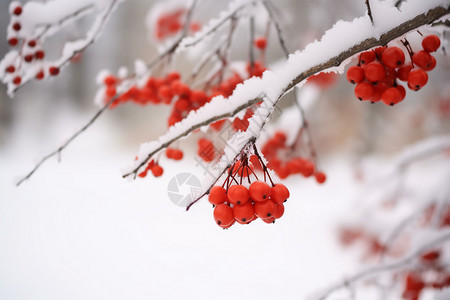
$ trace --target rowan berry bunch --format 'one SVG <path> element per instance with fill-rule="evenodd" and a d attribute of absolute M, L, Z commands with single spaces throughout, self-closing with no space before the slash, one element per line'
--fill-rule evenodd
<path fill-rule="evenodd" d="M 162 41 L 174 36 L 178 34 L 182 30 L 187 11 L 185 7 L 175 7 L 177 8 L 163 12 L 157 17 L 154 28 L 154 36 L 158 41 Z M 201 29 L 201 24 L 196 21 L 192 21 L 189 25 L 189 29 L 190 33 L 195 33 Z"/>
<path fill-rule="evenodd" d="M 9 10 L 11 18 L 10 27 L 8 30 L 7 41 L 10 47 L 18 49 L 11 52 L 8 58 L 3 62 L 5 75 L 4 82 L 11 82 L 16 86 L 20 85 L 23 81 L 26 71 L 32 69 L 32 73 L 35 79 L 40 80 L 44 79 L 45 76 L 55 76 L 59 74 L 59 67 L 49 65 L 44 62 L 45 52 L 44 53 L 42 42 L 38 34 L 31 34 L 22 27 L 23 22 L 22 18 L 24 9 L 19 2 L 12 2 Z"/>
<path fill-rule="evenodd" d="M 213 214 L 215 221 L 220 227 L 225 229 L 230 227 L 236 222 L 240 224 L 248 224 L 259 218 L 266 223 L 274 223 L 276 219 L 282 218 L 284 211 L 284 203 L 289 197 L 289 191 L 286 186 L 280 183 L 276 184 L 272 181 L 268 170 L 258 153 L 255 146 L 255 154 L 250 156 L 257 160 L 258 165 L 263 169 L 263 180 L 259 179 L 255 169 L 255 165 L 251 162 L 248 155 L 244 154 L 241 159 L 232 165 L 228 170 L 228 174 L 222 185 L 213 186 L 209 194 L 209 202 L 214 205 L 214 210 Z M 246 178 L 246 184 L 244 178 Z"/>
<path fill-rule="evenodd" d="M 278 176 L 282 179 L 286 178 L 291 175 L 299 174 L 305 177 L 314 176 L 317 182 L 321 184 L 326 181 L 326 175 L 322 171 L 316 170 L 316 166 L 312 160 L 305 157 L 297 156 L 291 147 L 286 144 L 287 138 L 285 133 L 279 131 L 274 134 L 274 136 L 267 141 L 262 148 L 262 152 L 268 161 L 268 167 L 274 170 Z"/>
<path fill-rule="evenodd" d="M 435 52 L 440 46 L 440 40 L 438 36 L 434 35 L 428 35 L 422 41 L 422 45 L 423 49 L 415 53 L 407 40 L 401 40 L 411 61 L 405 64 L 406 59 L 404 51 L 398 47 L 394 46 L 390 47 L 379 47 L 375 49 L 361 53 L 359 56 L 358 64 L 349 68 L 347 72 L 347 80 L 351 83 L 356 85 L 354 91 L 356 98 L 362 101 L 369 101 L 373 103 L 381 101 L 385 104 L 392 106 L 402 101 L 406 96 L 406 90 L 398 81 L 402 81 L 406 82 L 409 89 L 416 92 L 428 83 L 428 72 L 434 69 L 436 65 L 436 60 L 430 53 Z"/>

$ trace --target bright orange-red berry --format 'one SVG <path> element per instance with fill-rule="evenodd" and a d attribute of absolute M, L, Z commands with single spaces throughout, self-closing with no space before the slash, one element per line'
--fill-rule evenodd
<path fill-rule="evenodd" d="M 214 209 L 213 215 L 216 223 L 220 226 L 225 226 L 225 227 L 233 223 L 234 222 L 234 218 L 233 209 L 229 206 L 225 204 L 218 204 Z"/>
<path fill-rule="evenodd" d="M 222 204 L 228 201 L 227 194 L 226 190 L 223 187 L 219 186 L 213 186 L 210 191 L 208 199 L 211 204 L 216 205 Z"/>
<path fill-rule="evenodd" d="M 256 202 L 262 202 L 268 200 L 271 194 L 271 187 L 265 182 L 259 181 L 255 181 L 250 185 L 249 190 L 249 194 L 251 199 Z"/>
<path fill-rule="evenodd" d="M 440 46 L 441 42 L 439 37 L 435 35 L 429 35 L 423 39 L 422 44 L 423 49 L 428 52 L 435 52 Z"/>
<path fill-rule="evenodd" d="M 290 195 L 289 191 L 285 185 L 280 183 L 276 184 L 271 188 L 271 199 L 277 204 L 281 204 L 286 201 L 289 197 Z"/>
<path fill-rule="evenodd" d="M 274 216 L 276 212 L 276 206 L 275 202 L 269 199 L 263 202 L 255 202 L 254 206 L 255 212 L 255 213 L 259 218 L 264 219 L 270 218 Z"/>
<path fill-rule="evenodd" d="M 240 205 L 234 205 L 233 210 L 234 214 L 234 218 L 240 223 L 247 223 L 251 222 L 254 217 L 254 208 L 253 204 L 249 201 L 245 203 Z"/>
<path fill-rule="evenodd" d="M 228 190 L 228 194 L 227 192 L 229 202 L 232 204 L 242 204 L 246 203 L 249 199 L 249 192 L 247 188 L 245 186 L 241 185 L 232 185 Z"/>
<path fill-rule="evenodd" d="M 390 68 L 397 68 L 404 64 L 405 60 L 405 56 L 403 51 L 398 47 L 389 47 L 383 52 L 382 56 L 382 60 L 383 64 Z"/>

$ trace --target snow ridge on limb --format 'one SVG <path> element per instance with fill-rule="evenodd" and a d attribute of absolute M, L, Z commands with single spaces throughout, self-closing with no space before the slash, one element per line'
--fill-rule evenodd
<path fill-rule="evenodd" d="M 246 80 L 243 84 L 238 86 L 229 98 L 217 97 L 196 112 L 191 112 L 185 119 L 171 127 L 167 133 L 159 138 L 158 141 L 142 144 L 139 151 L 138 158 L 135 162 L 123 170 L 123 177 L 135 177 L 138 173 L 152 157 L 175 141 L 186 136 L 196 129 L 221 119 L 226 119 L 262 100 L 255 97 L 264 97 L 264 107 L 270 107 L 276 105 L 283 95 L 299 83 L 310 76 L 325 70 L 336 70 L 342 72 L 345 66 L 345 61 L 358 53 L 387 43 L 392 40 L 420 27 L 431 23 L 449 14 L 450 0 L 431 0 L 426 2 L 419 0 L 409 0 L 403 4 L 400 10 L 392 6 L 389 10 L 389 16 L 396 16 L 390 20 L 390 26 L 381 28 L 373 27 L 368 16 L 356 18 L 351 22 L 338 21 L 333 27 L 325 33 L 321 40 L 310 44 L 302 51 L 298 51 L 290 55 L 288 60 L 280 68 L 270 71 L 266 71 L 261 79 L 253 78 Z M 258 126 L 253 124 L 254 120 L 252 117 L 248 131 L 258 131 Z M 246 136 L 250 139 L 255 134 Z M 271 116 L 272 108 L 267 116 Z M 242 150 L 245 146 L 236 148 Z"/>

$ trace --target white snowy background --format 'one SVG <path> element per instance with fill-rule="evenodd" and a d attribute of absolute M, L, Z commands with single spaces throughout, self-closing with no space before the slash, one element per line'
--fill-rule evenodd
<path fill-rule="evenodd" d="M 132 64 L 134 57 L 149 59 L 155 51 L 148 42 L 144 24 L 146 11 L 150 5 L 145 1 L 128 1 L 115 13 L 98 42 L 87 50 L 80 63 L 69 67 L 59 77 L 44 83 L 33 83 L 21 90 L 14 99 L 7 98 L 3 85 L 0 100 L 0 299 L 304 299 L 362 268 L 360 248 L 340 248 L 337 235 L 338 225 L 356 219 L 366 195 L 354 169 L 362 156 L 370 155 L 373 159 L 365 161 L 368 170 L 377 173 L 389 167 L 393 155 L 408 145 L 428 136 L 450 134 L 449 120 L 436 120 L 425 98 L 438 98 L 444 87 L 437 87 L 448 78 L 448 60 L 440 56 L 443 68 L 430 76 L 436 83 L 424 88 L 421 95 L 413 95 L 395 109 L 361 103 L 354 99 L 350 85 L 341 78 L 338 86 L 320 96 L 309 112 L 312 130 L 316 135 L 321 167 L 327 172 L 328 182 L 321 187 L 312 180 L 293 176 L 284 182 L 292 190 L 284 216 L 274 224 L 265 224 L 259 220 L 247 226 L 236 225 L 225 231 L 214 224 L 211 205 L 205 199 L 197 204 L 188 212 L 170 202 L 167 195 L 167 184 L 172 177 L 182 171 L 188 170 L 202 177 L 202 167 L 192 168 L 195 163 L 187 152 L 182 163 L 165 162 L 166 176 L 129 182 L 121 178 L 121 168 L 133 159 L 140 143 L 154 139 L 164 132 L 168 111 L 164 108 L 126 106 L 109 112 L 62 153 L 62 161 L 51 160 L 19 188 L 14 185 L 16 179 L 27 172 L 39 158 L 59 145 L 97 110 L 92 103 L 96 72 L 106 66 L 114 70 L 120 65 Z M 450 170 L 448 158 L 438 157 L 413 168 L 406 185 L 422 192 L 412 200 L 425 198 L 441 187 Z M 355 4 L 347 10 L 339 6 L 330 20 L 318 22 L 325 10 L 311 4 L 285 0 L 280 2 L 280 7 L 304 6 L 318 17 L 308 19 L 309 29 L 301 31 L 303 36 L 320 34 L 340 18 L 350 19 L 364 13 L 363 3 Z M 356 290 L 357 299 L 377 299 L 378 294 L 366 286 Z M 1 28 L 5 28 L 8 18 L 2 2 L 1 7 Z M 329 299 L 347 299 L 349 292 L 345 291 Z M 287 27 L 299 23 L 288 18 Z M 417 117 L 424 123 L 415 127 Z M 301 48 L 300 40 L 291 42 Z M 406 209 L 398 214 L 405 215 L 410 212 Z M 431 299 L 432 295 L 425 293 L 425 299 Z M 130 37 L 129 32 L 135 32 L 137 37 Z M 2 44 L 2 56 L 7 47 Z M 428 113 L 422 113 L 428 105 Z"/>

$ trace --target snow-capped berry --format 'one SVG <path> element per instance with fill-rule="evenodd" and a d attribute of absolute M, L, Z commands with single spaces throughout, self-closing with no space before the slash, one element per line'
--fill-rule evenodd
<path fill-rule="evenodd" d="M 347 72 L 347 79 L 350 83 L 354 84 L 359 83 L 363 81 L 365 77 L 363 68 L 358 66 L 353 66 L 349 68 Z"/>
<path fill-rule="evenodd" d="M 35 52 L 35 55 L 36 59 L 43 59 L 45 55 L 44 51 L 40 50 L 39 50 Z"/>
<path fill-rule="evenodd" d="M 33 55 L 31 54 L 26 55 L 24 57 L 24 61 L 27 62 L 31 62 L 33 59 Z"/>
<path fill-rule="evenodd" d="M 413 63 L 419 67 L 423 69 L 427 69 L 429 66 L 431 62 L 431 55 L 427 52 L 422 50 L 413 54 L 412 59 Z"/>
<path fill-rule="evenodd" d="M 319 171 L 314 174 L 316 181 L 320 184 L 324 183 L 326 180 L 326 174 L 323 172 Z"/>
<path fill-rule="evenodd" d="M 255 39 L 254 44 L 258 49 L 263 50 L 265 49 L 267 45 L 267 41 L 266 38 L 262 37 L 260 37 Z"/>
<path fill-rule="evenodd" d="M 59 69 L 58 67 L 52 66 L 49 69 L 49 74 L 52 76 L 56 76 L 58 75 L 60 70 Z"/>
<path fill-rule="evenodd" d="M 42 70 L 38 72 L 35 77 L 37 80 L 42 80 L 44 78 L 44 74 L 43 70 Z"/>
<path fill-rule="evenodd" d="M 414 69 L 412 70 L 411 70 L 408 76 L 408 86 L 412 89 L 416 91 L 422 88 L 426 84 L 428 80 L 428 76 L 426 72 L 424 70 L 420 69 Z"/>
<path fill-rule="evenodd" d="M 228 190 L 228 194 L 227 192 L 228 199 L 231 204 L 242 204 L 246 203 L 249 199 L 249 192 L 247 188 L 245 186 L 241 185 L 232 185 Z"/>
<path fill-rule="evenodd" d="M 18 22 L 17 22 L 13 24 L 12 28 L 16 31 L 20 31 L 21 29 L 21 24 Z"/>
<path fill-rule="evenodd" d="M 210 191 L 208 199 L 211 204 L 216 205 L 222 204 L 226 202 L 228 200 L 226 191 L 223 187 L 219 186 L 213 186 Z"/>
<path fill-rule="evenodd" d="M 386 73 L 385 69 L 381 63 L 375 61 L 368 64 L 364 67 L 364 72 L 365 76 L 368 80 L 372 82 L 376 82 L 380 81 L 384 79 L 386 75 Z"/>
<path fill-rule="evenodd" d="M 397 74 L 397 78 L 402 81 L 408 81 L 408 77 L 409 73 L 412 69 L 413 68 L 412 65 L 405 65 L 399 68 L 398 67 Z"/>
<path fill-rule="evenodd" d="M 4 70 L 8 73 L 14 73 L 15 71 L 15 67 L 13 65 L 11 65 L 9 66 Z"/>
<path fill-rule="evenodd" d="M 249 193 L 250 197 L 253 201 L 258 202 L 266 201 L 270 197 L 271 193 L 271 187 L 265 182 L 259 181 L 255 181 L 250 185 L 249 189 Z"/>
<path fill-rule="evenodd" d="M 382 60 L 383 64 L 390 68 L 397 68 L 404 64 L 405 60 L 405 56 L 403 51 L 398 47 L 389 47 L 383 52 L 382 56 Z"/>
<path fill-rule="evenodd" d="M 13 10 L 13 14 L 18 16 L 21 15 L 22 11 L 22 7 L 20 6 L 16 6 Z"/>
<path fill-rule="evenodd" d="M 16 76 L 15 78 L 14 76 L 13 83 L 16 85 L 20 85 L 21 81 L 21 77 L 20 76 Z"/>
<path fill-rule="evenodd" d="M 16 46 L 18 43 L 18 39 L 15 37 L 10 38 L 8 40 L 8 44 L 11 46 Z"/>
<path fill-rule="evenodd" d="M 429 35 L 423 39 L 422 44 L 423 49 L 428 52 L 435 52 L 440 46 L 441 42 L 439 37 L 435 35 Z"/>
<path fill-rule="evenodd" d="M 290 194 L 289 190 L 288 189 L 284 184 L 278 183 L 279 184 L 275 184 L 271 189 L 271 199 L 277 204 L 281 204 L 287 200 L 289 198 Z"/>
<path fill-rule="evenodd" d="M 394 105 L 401 101 L 401 96 L 400 92 L 397 88 L 393 87 L 390 87 L 384 91 L 381 98 L 384 104 L 392 106 Z"/>
<path fill-rule="evenodd" d="M 282 217 L 284 213 L 285 209 L 283 204 L 276 204 L 276 211 L 273 217 L 276 219 L 278 219 Z"/>
<path fill-rule="evenodd" d="M 213 215 L 216 223 L 220 226 L 227 226 L 233 223 L 234 222 L 234 218 L 233 209 L 229 206 L 225 204 L 219 204 L 214 208 Z"/>
<path fill-rule="evenodd" d="M 272 199 L 271 201 L 270 199 L 263 202 L 255 202 L 254 205 L 255 213 L 259 218 L 264 219 L 270 218 L 274 216 L 276 212 L 276 204 Z"/>
<path fill-rule="evenodd" d="M 357 98 L 361 101 L 366 100 L 370 100 L 374 94 L 374 89 L 372 85 L 370 83 L 366 82 L 362 82 L 358 84 L 357 84 L 354 90 L 354 93 Z"/>
<path fill-rule="evenodd" d="M 255 214 L 254 212 L 254 208 L 253 204 L 249 201 L 244 204 L 238 205 L 234 205 L 233 209 L 234 217 L 238 222 L 247 223 L 251 222 Z"/>
<path fill-rule="evenodd" d="M 376 55 L 374 51 L 367 51 L 360 54 L 360 60 L 361 64 L 368 64 L 376 59 Z"/>

